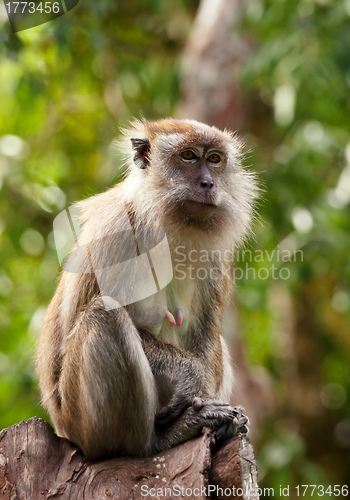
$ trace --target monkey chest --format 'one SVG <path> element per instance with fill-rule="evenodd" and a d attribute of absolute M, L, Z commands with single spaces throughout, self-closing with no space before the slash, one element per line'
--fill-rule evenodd
<path fill-rule="evenodd" d="M 137 327 L 148 331 L 157 337 L 180 347 L 184 347 L 186 343 L 186 338 L 192 323 L 195 319 L 196 315 L 196 301 L 197 289 L 195 281 L 191 280 L 173 280 L 167 287 L 155 294 L 134 304 L 131 313 L 132 319 Z"/>

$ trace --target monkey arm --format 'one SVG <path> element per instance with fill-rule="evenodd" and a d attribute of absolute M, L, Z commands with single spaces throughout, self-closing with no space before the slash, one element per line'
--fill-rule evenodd
<path fill-rule="evenodd" d="M 233 408 L 227 403 L 216 397 L 216 383 L 215 378 L 208 366 L 214 365 L 220 374 L 223 367 L 218 367 L 214 360 L 209 357 L 205 358 L 203 353 L 211 351 L 206 344 L 215 342 L 215 336 L 211 338 L 204 335 L 198 337 L 197 351 L 193 352 L 182 349 L 160 340 L 147 331 L 140 331 L 141 342 L 155 380 L 160 404 L 160 408 L 155 415 L 154 428 L 150 451 L 155 452 L 169 448 L 198 435 L 203 427 L 209 427 L 216 431 L 216 441 L 221 446 L 236 437 L 237 433 L 247 433 L 246 425 L 248 420 L 242 413 L 241 408 Z M 162 399 L 163 391 L 167 397 Z"/>
<path fill-rule="evenodd" d="M 246 433 L 248 419 L 242 412 L 241 408 L 234 408 L 217 397 L 217 379 L 223 373 L 222 365 L 228 361 L 224 352 L 219 356 L 208 356 L 208 353 L 213 353 L 214 341 L 221 337 L 213 331 L 207 330 L 207 335 L 196 336 L 197 344 L 195 352 L 184 350 L 158 339 L 148 332 L 140 332 L 143 347 L 155 379 L 159 396 L 164 388 L 168 398 L 163 400 L 161 408 L 155 415 L 154 430 L 151 447 L 154 452 L 174 446 L 199 434 L 203 427 L 209 427 L 216 431 L 216 441 L 219 446 L 223 446 L 228 442 L 236 437 L 238 433 Z M 215 351 L 221 353 L 222 349 L 215 344 Z M 171 381 L 171 388 L 167 385 L 171 373 Z M 211 373 L 212 366 L 216 369 L 218 373 Z"/>
<path fill-rule="evenodd" d="M 197 344 L 198 353 L 182 349 L 174 345 L 160 340 L 153 335 L 146 331 L 140 330 L 140 335 L 143 348 L 156 381 L 159 397 L 159 406 L 156 418 L 157 422 L 164 424 L 179 417 L 186 409 L 192 406 L 194 398 L 198 397 L 205 398 L 215 398 L 216 394 L 216 386 L 215 375 L 205 366 L 210 364 L 212 360 L 205 360 L 201 355 L 201 351 L 205 351 L 205 345 L 200 350 Z M 207 339 L 203 338 L 199 340 L 206 344 Z"/>
<path fill-rule="evenodd" d="M 188 385 L 192 387 L 191 394 L 197 395 L 203 391 L 208 377 L 201 361 L 193 353 L 157 338 L 152 334 L 143 330 L 139 331 L 143 348 L 151 368 L 152 372 L 156 378 L 162 379 L 173 386 L 175 390 L 177 388 L 189 389 Z M 186 381 L 186 387 L 182 386 Z"/>

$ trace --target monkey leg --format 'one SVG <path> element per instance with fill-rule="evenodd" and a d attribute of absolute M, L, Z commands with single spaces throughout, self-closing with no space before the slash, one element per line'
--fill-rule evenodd
<path fill-rule="evenodd" d="M 159 424 L 166 424 L 180 417 L 186 409 L 192 405 L 193 399 L 197 397 L 210 398 L 215 398 L 216 386 L 214 377 L 209 368 L 205 369 L 201 360 L 195 355 L 172 344 L 163 341 L 146 331 L 140 329 L 140 335 L 143 348 L 155 379 L 158 393 L 158 405 L 156 419 Z"/>
<path fill-rule="evenodd" d="M 68 338 L 59 384 L 59 392 L 61 399 L 61 407 L 58 417 L 53 419 L 59 434 L 75 442 L 89 459 L 118 454 L 143 455 L 148 452 L 152 436 L 157 400 L 157 393 L 151 369 L 141 345 L 140 337 L 127 311 L 123 308 L 106 311 L 100 298 L 93 301 L 82 315 Z"/>

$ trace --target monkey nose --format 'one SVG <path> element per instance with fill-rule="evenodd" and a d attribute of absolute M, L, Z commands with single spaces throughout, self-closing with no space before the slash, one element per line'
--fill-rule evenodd
<path fill-rule="evenodd" d="M 209 192 L 213 190 L 214 186 L 214 183 L 211 177 L 209 176 L 204 176 L 200 181 L 200 185 L 201 189 L 205 192 Z"/>

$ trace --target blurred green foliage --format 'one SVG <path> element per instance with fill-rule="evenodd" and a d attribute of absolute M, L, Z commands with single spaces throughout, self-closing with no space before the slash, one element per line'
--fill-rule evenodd
<path fill-rule="evenodd" d="M 186 1 L 180 2 L 95 2 L 83 1 L 64 17 L 30 30 L 12 34 L 4 9 L 1 16 L 0 110 L 0 250 L 1 254 L 0 281 L 0 399 L 1 403 L 0 429 L 33 415 L 46 416 L 40 405 L 33 360 L 34 346 L 45 309 L 53 293 L 59 268 L 52 235 L 52 221 L 56 214 L 68 204 L 98 192 L 118 181 L 121 171 L 112 143 L 119 127 L 142 111 L 149 118 L 171 114 L 178 96 L 178 75 L 177 58 L 184 44 L 197 2 Z"/>
<path fill-rule="evenodd" d="M 329 484 L 334 480 L 349 482 L 350 458 L 350 226 L 350 138 L 349 134 L 350 98 L 350 5 L 348 1 L 301 0 L 294 2 L 279 0 L 246 2 L 241 29 L 254 47 L 240 74 L 240 84 L 250 104 L 247 141 L 252 150 L 249 162 L 259 169 L 265 191 L 259 211 L 263 219 L 262 225 L 257 225 L 257 240 L 249 245 L 253 256 L 248 276 L 238 282 L 237 298 L 240 308 L 243 337 L 251 363 L 268 367 L 277 385 L 280 407 L 273 430 L 270 423 L 262 434 L 260 465 L 261 483 L 278 488 L 280 484 Z M 268 278 L 254 279 L 253 271 L 270 269 Z M 266 253 L 263 260 L 256 258 L 258 249 Z M 243 259 L 237 266 L 244 271 L 246 263 Z M 288 251 L 291 256 L 290 261 L 282 258 Z M 276 267 L 275 274 L 279 279 L 273 279 L 272 266 Z"/>
<path fill-rule="evenodd" d="M 308 449 L 305 436 L 293 423 L 297 416 L 286 389 L 291 371 L 297 370 L 302 384 L 308 385 L 307 355 L 311 371 L 317 366 L 320 399 L 325 409 L 323 419 L 329 421 L 330 440 L 336 440 L 335 453 L 350 447 L 350 264 L 350 143 L 349 132 L 350 100 L 350 0 L 328 0 L 249 0 L 242 19 L 242 30 L 254 47 L 240 74 L 240 86 L 249 104 L 248 121 L 245 133 L 251 152 L 248 159 L 257 169 L 266 190 L 259 208 L 263 224 L 256 223 L 256 240 L 247 245 L 253 254 L 248 263 L 251 270 L 237 281 L 237 302 L 249 363 L 267 367 L 275 382 L 281 402 L 277 424 L 266 428 L 260 443 L 259 462 L 264 485 L 294 484 L 330 481 L 335 468 L 317 458 L 317 447 Z M 1 13 L 0 108 L 0 399 L 0 429 L 35 415 L 47 417 L 40 407 L 33 358 L 34 348 L 41 320 L 54 290 L 59 268 L 53 242 L 52 223 L 54 216 L 68 204 L 98 192 L 118 181 L 123 173 L 111 143 L 119 127 L 142 112 L 148 119 L 172 115 L 179 99 L 179 59 L 198 5 L 196 0 L 168 0 L 101 2 L 85 0 L 62 18 L 30 30 L 12 34 L 3 9 Z M 280 297 L 289 299 L 293 307 L 289 317 L 299 332 L 305 329 L 310 341 L 295 368 L 288 354 L 289 335 L 281 336 Z M 276 250 L 302 251 L 288 262 L 282 261 Z M 341 479 L 346 480 L 343 470 L 350 467 L 343 455 L 339 455 Z M 270 269 L 273 264 L 281 275 L 275 280 Z M 257 258 L 257 249 L 265 252 L 263 260 Z M 245 261 L 241 260 L 237 266 L 244 271 Z M 328 479 L 320 470 L 330 470 Z M 253 276 L 261 270 L 260 280 Z"/>
<path fill-rule="evenodd" d="M 310 312 L 320 329 L 319 341 L 324 343 L 332 354 L 323 368 L 325 380 L 341 383 L 348 391 L 350 379 L 349 359 L 350 337 L 349 321 L 350 317 L 350 207 L 350 139 L 349 135 L 350 91 L 350 2 L 313 1 L 309 0 L 291 2 L 272 0 L 265 2 L 255 0 L 247 4 L 243 25 L 255 44 L 252 57 L 247 61 L 241 73 L 241 85 L 249 95 L 256 95 L 267 106 L 259 115 L 252 113 L 255 122 L 248 124 L 247 141 L 253 152 L 248 162 L 258 166 L 264 189 L 260 210 L 264 222 L 257 226 L 257 242 L 251 245 L 252 257 L 257 250 L 265 252 L 264 261 L 255 264 L 255 269 L 276 266 L 276 274 L 296 297 L 308 282 L 328 285 L 328 289 L 312 290 L 317 307 Z M 265 306 L 274 280 L 264 279 L 256 280 L 247 278 L 238 297 L 247 308 L 247 317 L 243 322 L 248 338 L 253 334 L 252 323 L 259 325 L 268 323 L 271 313 Z M 248 343 L 257 362 L 261 362 L 261 349 L 263 342 L 259 339 L 261 332 L 257 333 Z M 252 307 L 267 316 L 255 322 L 255 315 L 248 317 Z M 283 252 L 291 252 L 291 262 L 283 262 Z M 286 267 L 289 271 L 279 275 L 280 270 Z M 346 409 L 349 415 L 350 403 L 348 399 Z M 264 355 L 274 355 L 268 349 Z"/>

